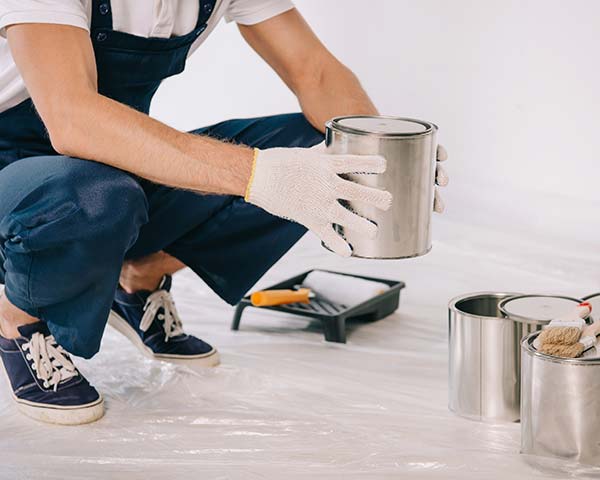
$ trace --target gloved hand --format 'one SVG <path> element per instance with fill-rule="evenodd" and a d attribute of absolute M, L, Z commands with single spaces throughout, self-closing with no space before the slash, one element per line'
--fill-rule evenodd
<path fill-rule="evenodd" d="M 435 182 L 436 186 L 434 192 L 434 203 L 433 210 L 437 213 L 443 213 L 445 209 L 445 205 L 439 193 L 437 186 L 444 187 L 448 185 L 449 181 L 449 177 L 443 168 L 440 163 L 447 160 L 448 156 L 446 149 L 442 145 L 438 145 L 436 153 L 436 169 Z M 311 148 L 326 152 L 325 141 Z"/>
<path fill-rule="evenodd" d="M 383 173 L 386 167 L 385 159 L 377 155 L 367 155 L 329 154 L 320 145 L 312 148 L 274 148 L 262 150 L 255 149 L 253 172 L 246 191 L 245 200 L 277 216 L 292 220 L 303 225 L 316 234 L 328 248 L 342 256 L 347 257 L 351 255 L 351 246 L 334 230 L 333 223 L 371 238 L 376 236 L 377 226 L 372 222 L 350 211 L 339 203 L 339 199 L 364 202 L 386 211 L 391 206 L 392 196 L 389 192 L 361 185 L 341 178 L 338 174 L 357 173 Z"/>
<path fill-rule="evenodd" d="M 443 146 L 438 145 L 436 159 L 437 159 L 436 168 L 436 176 L 435 181 L 436 185 L 443 187 L 447 185 L 449 181 L 449 178 L 445 171 L 440 164 L 440 162 L 447 160 L 447 152 Z M 445 206 L 439 194 L 437 186 L 435 189 L 434 204 L 434 212 L 441 213 L 445 210 Z"/>

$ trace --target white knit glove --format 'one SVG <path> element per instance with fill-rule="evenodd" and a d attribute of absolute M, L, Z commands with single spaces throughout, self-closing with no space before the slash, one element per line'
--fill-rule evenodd
<path fill-rule="evenodd" d="M 436 176 L 435 181 L 436 185 L 443 187 L 447 185 L 449 181 L 449 178 L 445 171 L 439 163 L 447 160 L 447 152 L 443 146 L 438 145 L 436 159 L 437 160 L 436 167 Z M 434 212 L 441 213 L 445 210 L 445 206 L 439 194 L 437 186 L 435 189 L 434 204 Z"/>
<path fill-rule="evenodd" d="M 311 148 L 274 148 L 263 150 L 255 149 L 255 158 L 252 175 L 244 199 L 274 215 L 300 223 L 317 235 L 329 249 L 344 257 L 351 256 L 351 246 L 334 230 L 333 223 L 371 238 L 377 235 L 377 226 L 372 222 L 350 211 L 339 203 L 339 199 L 364 202 L 386 211 L 391 205 L 392 197 L 389 192 L 361 185 L 341 178 L 338 174 L 359 173 L 368 173 L 375 174 L 384 172 L 386 165 L 384 157 L 376 155 L 327 154 L 321 145 Z"/>

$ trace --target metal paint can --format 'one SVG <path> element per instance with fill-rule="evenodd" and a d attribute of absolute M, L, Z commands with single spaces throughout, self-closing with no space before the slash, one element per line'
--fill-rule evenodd
<path fill-rule="evenodd" d="M 475 420 L 493 422 L 491 423 L 519 421 L 519 377 L 520 373 L 519 351 L 521 335 L 521 325 L 503 317 L 499 309 L 500 301 L 518 295 L 514 293 L 486 292 L 463 295 L 452 299 L 449 304 L 449 409 L 456 414 Z"/>
<path fill-rule="evenodd" d="M 588 465 L 600 466 L 600 358 L 587 358 L 565 359 L 544 354 L 536 350 L 533 343 L 538 333 L 534 333 L 522 340 L 521 445 L 521 453 L 546 457 L 552 457 Z"/>
<path fill-rule="evenodd" d="M 334 118 L 326 124 L 326 139 L 327 151 L 336 154 L 378 154 L 387 159 L 387 170 L 379 175 L 354 173 L 343 176 L 357 183 L 389 191 L 393 196 L 392 207 L 386 212 L 360 202 L 344 202 L 345 206 L 377 224 L 379 228 L 377 238 L 373 239 L 364 238 L 338 225 L 335 229 L 349 242 L 353 250 L 353 256 L 362 258 L 391 259 L 409 258 L 424 255 L 431 249 L 431 220 L 434 197 L 435 168 L 437 143 L 437 127 L 429 122 L 407 118 L 376 116 L 347 116 Z"/>
<path fill-rule="evenodd" d="M 459 415 L 477 420 L 497 423 L 518 421 L 520 417 L 521 340 L 526 336 L 540 329 L 552 319 L 567 312 L 582 301 L 575 298 L 550 295 L 526 295 L 511 293 L 483 292 L 464 295 L 453 299 L 449 304 L 449 409 Z"/>

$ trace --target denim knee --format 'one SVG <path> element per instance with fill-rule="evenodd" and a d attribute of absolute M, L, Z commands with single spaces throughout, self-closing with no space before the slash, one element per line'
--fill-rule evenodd
<path fill-rule="evenodd" d="M 138 227 L 147 221 L 147 201 L 144 191 L 137 181 L 125 172 L 96 162 L 66 157 L 35 157 L 32 172 L 46 168 L 46 175 L 37 179 L 37 184 L 24 186 L 27 192 L 3 219 L 0 233 L 10 239 L 16 235 L 26 237 L 30 249 L 38 250 L 56 242 L 64 242 L 98 238 L 115 241 L 120 237 L 129 237 L 133 236 L 132 227 Z M 29 159 L 25 159 L 19 162 L 27 163 Z"/>
<path fill-rule="evenodd" d="M 126 248 L 130 248 L 137 237 L 137 232 L 142 225 L 148 221 L 148 204 L 144 190 L 133 176 L 121 170 L 100 163 L 71 159 L 75 160 L 75 164 L 71 165 L 63 178 L 57 181 L 57 188 L 64 187 L 67 197 L 64 201 L 75 202 L 78 209 L 77 219 L 82 225 L 81 235 L 107 239 L 114 242 L 122 239 L 126 241 Z"/>

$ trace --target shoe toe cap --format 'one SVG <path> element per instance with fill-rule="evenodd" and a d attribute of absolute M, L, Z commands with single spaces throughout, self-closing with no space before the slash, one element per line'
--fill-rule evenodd
<path fill-rule="evenodd" d="M 173 338 L 164 343 L 164 351 L 159 353 L 164 353 L 182 355 L 187 355 L 191 356 L 207 354 L 215 350 L 211 345 L 196 337 L 191 335 L 181 335 L 183 336 Z"/>
<path fill-rule="evenodd" d="M 81 378 L 74 382 L 69 382 L 60 386 L 56 391 L 49 389 L 45 390 L 38 387 L 35 387 L 22 392 L 18 396 L 19 399 L 28 403 L 40 404 L 59 407 L 76 407 L 91 404 L 97 402 L 101 399 L 99 392 L 84 379 Z"/>

